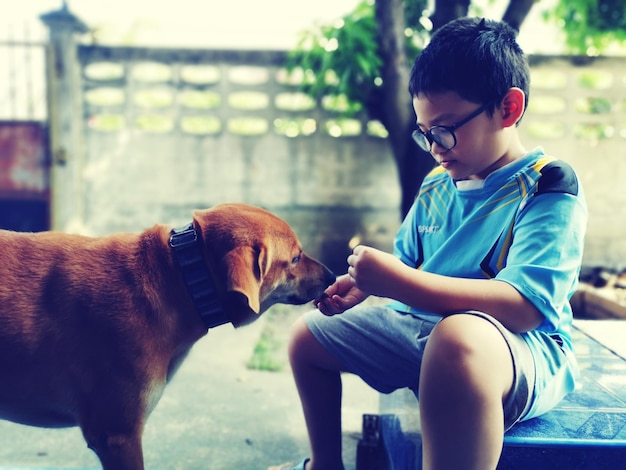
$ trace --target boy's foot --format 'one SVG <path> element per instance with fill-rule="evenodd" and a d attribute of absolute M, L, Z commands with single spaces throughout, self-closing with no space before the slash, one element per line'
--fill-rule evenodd
<path fill-rule="evenodd" d="M 306 470 L 306 466 L 310 460 L 309 458 L 304 459 L 298 463 L 285 463 L 278 466 L 273 466 L 268 468 L 268 470 Z"/>

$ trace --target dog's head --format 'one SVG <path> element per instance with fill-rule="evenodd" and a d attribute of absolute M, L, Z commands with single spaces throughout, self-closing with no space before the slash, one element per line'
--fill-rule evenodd
<path fill-rule="evenodd" d="M 334 282 L 336 276 L 321 263 L 305 254 L 294 232 L 286 222 L 272 213 L 257 207 L 244 204 L 221 204 L 210 209 L 194 212 L 194 224 L 201 229 L 207 257 L 215 262 L 216 275 L 221 279 L 225 289 L 224 304 L 234 326 L 240 326 L 254 320 L 275 303 L 302 304 L 321 297 L 326 287 Z"/>

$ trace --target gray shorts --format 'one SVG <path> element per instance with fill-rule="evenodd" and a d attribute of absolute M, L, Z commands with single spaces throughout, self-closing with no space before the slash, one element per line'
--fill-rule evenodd
<path fill-rule="evenodd" d="M 425 320 L 381 306 L 369 306 L 361 305 L 335 316 L 325 316 L 318 311 L 309 312 L 305 316 L 305 322 L 312 333 L 321 344 L 347 367 L 348 371 L 359 376 L 368 384 L 381 393 L 390 393 L 396 389 L 408 387 L 417 395 L 422 357 L 427 340 L 436 322 Z M 531 351 L 521 335 L 512 333 L 494 318 L 481 312 L 469 311 L 460 313 L 476 315 L 492 323 L 502 334 L 510 349 L 514 368 L 514 382 L 512 391 L 504 405 L 505 429 L 508 429 L 524 417 L 530 407 L 535 374 L 535 367 Z"/>

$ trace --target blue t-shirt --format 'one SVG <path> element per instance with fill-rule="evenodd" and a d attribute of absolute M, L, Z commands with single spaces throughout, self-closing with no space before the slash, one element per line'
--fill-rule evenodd
<path fill-rule="evenodd" d="M 569 300 L 576 290 L 582 257 L 584 236 L 587 222 L 587 211 L 582 189 L 572 168 L 564 162 L 546 156 L 540 147 L 525 156 L 493 172 L 483 181 L 455 181 L 441 168 L 434 169 L 424 180 L 417 198 L 396 236 L 394 253 L 406 264 L 424 271 L 448 276 L 477 279 L 494 279 L 511 284 L 540 311 L 545 319 L 537 329 L 551 335 L 559 335 L 567 349 L 571 350 L 571 334 L 572 312 Z M 432 317 L 432 312 L 425 312 L 395 301 L 392 308 L 419 316 Z"/>

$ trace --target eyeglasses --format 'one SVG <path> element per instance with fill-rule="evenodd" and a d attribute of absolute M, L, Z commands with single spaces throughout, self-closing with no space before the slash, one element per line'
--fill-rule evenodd
<path fill-rule="evenodd" d="M 419 129 L 413 130 L 412 137 L 418 146 L 427 152 L 430 152 L 434 142 L 446 150 L 454 148 L 457 142 L 454 132 L 456 130 L 476 117 L 486 110 L 489 106 L 486 104 L 480 107 L 464 119 L 450 126 L 443 126 L 437 125 L 424 132 Z"/>

